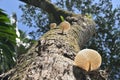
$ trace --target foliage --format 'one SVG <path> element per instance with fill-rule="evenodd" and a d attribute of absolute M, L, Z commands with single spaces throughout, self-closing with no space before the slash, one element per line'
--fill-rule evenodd
<path fill-rule="evenodd" d="M 15 64 L 15 53 L 14 55 L 15 50 L 16 40 L 15 40 L 17 36 L 16 37 L 15 27 L 11 25 L 10 26 L 10 21 L 8 17 L 1 8 L 0 10 L 0 73 L 4 72 L 9 69 L 13 67 Z"/>
<path fill-rule="evenodd" d="M 17 45 L 17 52 L 16 50 L 17 55 L 17 59 L 21 56 L 19 55 L 25 54 L 31 47 L 36 41 L 37 40 L 34 40 L 30 39 L 30 37 L 26 35 L 26 33 L 20 30 L 19 29 L 20 35 L 20 42 L 18 47 Z"/>
<path fill-rule="evenodd" d="M 14 66 L 15 66 L 17 58 L 22 54 L 27 52 L 28 50 L 29 48 L 30 50 L 31 45 L 33 45 L 36 41 L 31 39 L 26 36 L 26 33 L 25 33 L 20 30 L 19 29 L 20 35 L 19 39 L 16 34 L 16 26 L 11 25 L 10 22 L 10 21 L 6 13 L 4 13 L 4 12 L 1 8 L 0 10 L 0 74 L 8 70 Z M 17 41 L 18 40 L 20 41 Z"/>
<path fill-rule="evenodd" d="M 60 16 L 62 22 L 65 20 L 63 16 Z"/>
<path fill-rule="evenodd" d="M 86 14 L 86 13 L 91 15 L 92 13 L 92 16 L 96 23 L 96 33 L 94 37 L 87 43 L 84 48 L 91 48 L 96 50 L 100 52 L 103 58 L 103 62 L 102 67 L 103 68 L 109 67 L 110 69 L 111 74 L 110 75 L 110 79 L 113 80 L 115 79 L 116 80 L 120 79 L 120 43 L 120 8 L 113 8 L 113 6 L 111 0 L 98 0 L 100 1 L 92 0 L 56 0 L 56 1 L 54 0 L 54 4 L 55 4 L 61 8 L 63 9 L 77 13 Z M 22 19 L 23 23 L 27 25 L 27 26 L 39 28 L 38 29 L 37 33 L 32 31 L 32 34 L 33 36 L 34 32 L 36 37 L 36 34 L 42 34 L 48 30 L 49 29 L 48 26 L 50 22 L 54 22 L 54 19 L 51 20 L 49 15 L 43 11 L 42 10 L 29 5 L 21 5 L 20 8 L 21 8 L 23 12 Z"/>
<path fill-rule="evenodd" d="M 48 18 L 50 18 L 46 15 L 48 14 L 46 13 L 40 9 L 33 6 L 27 5 L 21 5 L 19 6 L 22 10 L 23 12 L 24 10 L 24 14 L 20 17 L 22 17 L 21 21 L 24 22 L 22 23 L 30 27 L 34 27 L 38 29 L 36 31 L 32 31 L 28 34 L 34 39 L 38 38 L 36 39 L 38 39 L 39 35 L 41 35 L 50 29 L 48 27 L 49 23 L 48 25 L 49 21 Z"/>
<path fill-rule="evenodd" d="M 16 62 L 16 61 L 19 57 L 20 55 L 26 53 L 31 46 L 35 41 L 36 40 L 32 40 L 27 37 L 25 33 L 20 30 L 19 29 L 20 34 L 21 34 L 19 38 L 17 38 L 16 32 L 15 27 L 16 29 L 16 26 L 12 26 L 10 23 L 10 21 L 6 13 L 4 13 L 4 12 L 1 8 L 0 11 L 0 74 L 8 70 L 14 66 L 15 66 Z M 20 41 L 16 42 L 16 39 Z"/>

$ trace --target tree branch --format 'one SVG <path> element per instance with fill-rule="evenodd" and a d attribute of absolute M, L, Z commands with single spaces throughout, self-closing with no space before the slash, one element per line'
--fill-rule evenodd
<path fill-rule="evenodd" d="M 57 7 L 53 4 L 47 0 L 19 0 L 26 3 L 27 4 L 40 8 L 45 11 L 52 17 L 55 19 L 56 23 L 60 23 L 61 21 L 60 16 L 63 16 L 65 18 L 68 16 L 76 15 L 75 14 L 68 11 L 66 11 Z"/>

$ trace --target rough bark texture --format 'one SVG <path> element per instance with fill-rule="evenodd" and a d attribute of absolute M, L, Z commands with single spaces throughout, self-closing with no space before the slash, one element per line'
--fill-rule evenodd
<path fill-rule="evenodd" d="M 68 15 L 68 16 L 65 17 L 67 22 L 68 21 L 71 25 L 71 29 L 65 34 L 61 34 L 62 31 L 59 27 L 59 24 L 57 29 L 53 29 L 44 34 L 34 46 L 25 54 L 20 57 L 18 63 L 15 68 L 10 71 L 6 73 L 1 75 L 0 78 L 4 80 L 84 80 L 87 78 L 85 73 L 83 72 L 86 72 L 75 66 L 73 66 L 73 63 L 74 57 L 80 49 L 89 39 L 95 32 L 95 24 L 93 20 L 89 19 L 85 16 L 81 15 L 72 15 L 72 17 Z M 45 6 L 43 5 L 39 5 L 42 1 L 45 2 L 47 1 L 45 0 L 20 0 L 22 1 L 30 3 L 28 4 L 33 4 L 37 6 L 38 7 L 44 6 L 43 8 L 43 10 Z M 104 79 L 100 78 L 101 76 L 98 71 L 94 71 L 87 74 L 88 76 L 89 74 L 90 78 L 94 78 L 96 80 L 105 80 L 105 77 Z M 83 75 L 84 77 L 80 78 L 82 77 L 79 75 Z"/>

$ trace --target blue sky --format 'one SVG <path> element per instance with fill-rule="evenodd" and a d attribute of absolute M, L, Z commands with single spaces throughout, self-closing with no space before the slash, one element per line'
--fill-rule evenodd
<path fill-rule="evenodd" d="M 21 4 L 25 4 L 23 3 L 18 0 L 9 0 L 11 1 L 7 0 L 0 0 L 0 8 L 1 8 L 6 11 L 7 14 L 10 15 L 13 13 L 11 12 L 16 12 L 17 14 L 18 20 L 21 18 L 22 12 L 19 8 L 20 3 Z M 30 31 L 34 29 L 35 28 L 30 28 L 24 25 L 19 21 L 18 24 L 18 28 L 28 33 Z M 112 0 L 114 6 L 114 8 L 119 6 L 117 5 L 120 5 L 120 0 Z M 97 1 L 99 0 L 95 0 Z"/>

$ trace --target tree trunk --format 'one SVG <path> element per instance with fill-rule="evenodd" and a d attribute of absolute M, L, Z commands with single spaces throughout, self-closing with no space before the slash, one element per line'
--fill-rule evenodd
<path fill-rule="evenodd" d="M 73 74 L 73 68 L 72 70 L 73 65 L 73 61 L 74 57 L 79 50 L 80 52 L 80 48 L 87 42 L 91 35 L 92 36 L 94 34 L 95 30 L 95 23 L 91 19 L 87 19 L 87 18 L 80 15 L 76 17 L 77 21 L 72 21 L 71 24 L 71 29 L 65 34 L 61 34 L 62 30 L 59 28 L 53 29 L 44 34 L 36 44 L 29 50 L 27 54 L 21 56 L 19 60 L 18 64 L 14 69 L 9 75 L 10 75 L 8 79 L 13 80 L 38 80 L 36 79 L 41 80 L 75 80 L 75 78 Z M 71 21 L 70 20 L 74 18 L 69 17 L 65 20 Z M 76 23 L 77 24 L 72 24 L 72 23 Z"/>

